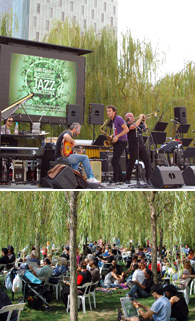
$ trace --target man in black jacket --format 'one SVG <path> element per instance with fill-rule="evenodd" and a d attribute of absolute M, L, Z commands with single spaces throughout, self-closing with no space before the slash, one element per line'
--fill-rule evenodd
<path fill-rule="evenodd" d="M 5 264 L 5 265 L 9 263 L 8 250 L 7 248 L 2 248 L 2 254 L 1 252 L 2 256 L 0 258 L 0 264 Z M 0 270 L 1 271 L 5 268 L 3 267 L 1 267 Z"/>
<path fill-rule="evenodd" d="M 0 288 L 0 309 L 4 307 L 5 306 L 11 305 L 12 304 L 11 301 L 6 293 Z M 16 321 L 17 319 L 17 311 L 14 310 L 12 313 L 10 321 Z M 6 321 L 7 319 L 8 312 L 4 313 L 0 315 L 0 320 L 2 321 Z"/>

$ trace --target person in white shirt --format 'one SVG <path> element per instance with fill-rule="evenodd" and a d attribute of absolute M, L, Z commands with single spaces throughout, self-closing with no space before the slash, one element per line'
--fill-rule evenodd
<path fill-rule="evenodd" d="M 139 268 L 138 264 L 134 264 L 133 267 L 134 271 L 132 279 L 133 282 L 136 281 L 140 283 L 141 284 L 142 284 L 145 278 L 144 272 L 140 269 Z"/>

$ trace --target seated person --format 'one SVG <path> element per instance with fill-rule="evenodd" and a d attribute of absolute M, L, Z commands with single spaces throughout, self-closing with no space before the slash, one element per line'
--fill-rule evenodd
<path fill-rule="evenodd" d="M 1 126 L 1 134 L 6 134 L 10 135 L 11 133 L 10 128 L 13 124 L 13 118 L 14 117 L 10 116 L 8 118 L 4 120 L 4 124 L 5 125 Z"/>
<path fill-rule="evenodd" d="M 7 248 L 2 248 L 1 256 L 2 255 L 0 258 L 0 264 L 5 264 L 5 265 L 9 263 L 8 250 Z M 3 265 L 0 269 L 1 272 L 4 268 Z"/>
<path fill-rule="evenodd" d="M 105 263 L 111 263 L 114 259 L 114 250 L 109 249 L 108 252 L 108 256 L 106 257 L 101 257 L 103 258 L 98 257 L 98 260 Z"/>
<path fill-rule="evenodd" d="M 63 274 L 65 274 L 67 269 L 66 270 L 66 266 L 67 262 L 65 258 L 61 257 L 58 259 L 58 263 L 57 265 L 53 270 L 52 276 L 49 278 L 49 282 L 53 284 L 57 284 L 59 280 L 59 278 L 58 277 Z"/>
<path fill-rule="evenodd" d="M 111 263 L 112 265 L 116 267 L 116 273 L 117 275 L 121 275 L 124 274 L 122 266 L 116 263 L 116 262 L 115 258 Z"/>
<path fill-rule="evenodd" d="M 136 280 L 139 284 L 142 284 L 145 278 L 144 272 L 140 269 L 138 264 L 137 263 L 133 265 L 133 268 L 134 272 L 132 278 L 133 279 L 129 282 L 135 283 Z"/>
<path fill-rule="evenodd" d="M 168 321 L 170 320 L 171 312 L 171 304 L 168 298 L 164 297 L 163 294 L 163 286 L 160 284 L 153 284 L 152 289 L 151 287 L 152 293 L 152 295 L 155 300 L 151 307 L 146 306 L 136 301 L 132 301 L 132 305 L 136 308 L 140 315 L 140 316 L 131 317 L 129 318 L 125 318 L 122 314 L 120 310 L 119 309 L 118 320 L 137 321 L 154 321 L 152 320 L 159 321 Z"/>
<path fill-rule="evenodd" d="M 12 303 L 10 299 L 6 293 L 0 288 L 0 309 L 4 307 L 5 306 L 12 305 Z M 10 321 L 17 321 L 17 311 L 14 310 L 12 313 Z M 5 313 L 1 314 L 0 315 L 0 320 L 2 321 L 6 321 L 7 319 L 8 312 Z"/>
<path fill-rule="evenodd" d="M 176 286 L 171 285 L 167 285 L 164 287 L 164 291 L 166 296 L 170 301 L 171 305 L 171 318 L 176 318 L 177 320 L 178 321 L 185 321 L 187 320 L 188 312 L 188 307 L 182 293 L 179 293 L 175 287 Z"/>
<path fill-rule="evenodd" d="M 31 269 L 33 274 L 41 280 L 43 280 L 47 278 L 50 278 L 53 273 L 53 269 L 52 269 L 50 260 L 47 258 L 45 258 L 44 261 L 44 266 L 42 267 L 37 268 L 36 273 L 35 271 L 31 265 L 29 263 L 29 268 Z"/>
<path fill-rule="evenodd" d="M 37 263 L 38 266 L 40 266 L 40 260 L 38 258 L 38 254 L 36 250 L 32 250 L 30 254 L 30 259 L 27 261 L 25 262 L 29 264 L 21 264 L 20 267 L 22 269 L 28 269 L 30 265 L 33 265 L 30 263 L 34 262 Z"/>
<path fill-rule="evenodd" d="M 85 284 L 91 282 L 91 274 L 84 266 L 83 268 L 83 264 L 82 260 L 79 264 L 79 269 L 80 271 L 77 277 L 77 285 L 79 286 L 83 286 L 83 288 L 79 288 L 77 291 L 78 296 L 79 295 L 81 295 L 84 293 L 85 289 Z M 67 308 L 68 296 L 70 293 L 70 287 L 69 287 L 67 288 L 66 288 L 61 291 L 61 295 L 66 308 Z M 70 282 L 64 281 L 63 282 L 64 284 L 70 286 Z"/>
<path fill-rule="evenodd" d="M 133 287 L 131 288 L 130 292 L 127 293 L 127 296 L 131 297 L 133 300 L 135 297 L 135 293 L 137 292 L 138 297 L 142 297 L 144 298 L 148 297 L 151 291 L 151 288 L 153 284 L 152 271 L 148 269 L 147 268 L 144 272 L 145 279 L 144 280 L 142 284 L 135 280 L 134 283 Z"/>
<path fill-rule="evenodd" d="M 127 283 L 132 280 L 133 272 L 134 274 L 133 265 L 138 263 L 138 259 L 137 255 L 133 254 L 132 259 L 132 263 L 131 261 L 130 268 L 125 272 L 125 276 L 130 272 L 132 272 L 130 276 L 126 279 L 126 283 Z"/>
<path fill-rule="evenodd" d="M 63 252 L 60 257 L 64 257 L 68 262 L 70 259 L 70 254 L 69 247 L 67 247 L 66 246 L 65 253 Z"/>
<path fill-rule="evenodd" d="M 189 250 L 189 254 L 188 258 L 193 261 L 195 261 L 195 256 L 194 251 L 195 250 L 191 249 Z"/>
<path fill-rule="evenodd" d="M 111 265 L 106 276 L 105 277 L 104 282 L 104 286 L 107 288 L 122 288 L 122 286 L 120 284 L 123 278 L 122 276 L 117 276 L 116 273 L 116 267 L 112 265 Z"/>
<path fill-rule="evenodd" d="M 91 270 L 90 268 L 91 278 L 92 282 L 94 283 L 100 280 L 100 274 L 99 269 L 97 265 L 98 265 L 98 259 L 95 257 L 93 257 L 89 259 L 89 263 Z M 94 288 L 95 287 L 91 287 L 92 292 Z"/>
<path fill-rule="evenodd" d="M 6 267 L 8 269 L 9 269 L 13 267 L 13 264 L 10 264 L 15 262 L 15 255 L 13 246 L 9 245 L 8 244 L 7 250 L 8 248 L 8 256 L 10 265 L 9 263 Z"/>
<path fill-rule="evenodd" d="M 73 149 L 76 145 L 76 141 L 72 137 L 76 137 L 80 134 L 81 126 L 79 123 L 75 122 L 70 126 L 69 130 L 66 130 L 62 132 L 59 136 L 56 144 L 55 153 L 55 157 L 59 160 L 63 160 L 63 158 L 61 154 L 61 145 L 63 140 L 72 143 L 72 147 Z M 87 155 L 79 154 L 70 154 L 69 156 L 64 158 L 71 166 L 73 170 L 78 170 L 79 164 L 82 163 L 86 173 L 88 182 L 92 182 L 99 183 L 95 178 Z"/>

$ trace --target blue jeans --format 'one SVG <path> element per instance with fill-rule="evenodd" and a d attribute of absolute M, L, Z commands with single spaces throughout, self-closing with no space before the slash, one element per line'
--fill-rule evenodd
<path fill-rule="evenodd" d="M 109 288 L 114 288 L 118 287 L 118 288 L 122 289 L 122 286 L 121 285 L 113 284 L 115 283 L 112 284 L 111 282 L 111 284 L 104 287 Z"/>
<path fill-rule="evenodd" d="M 92 169 L 90 164 L 89 159 L 87 155 L 79 154 L 70 154 L 65 160 L 70 164 L 72 169 L 77 170 L 78 170 L 79 163 L 82 163 L 86 173 L 88 180 L 90 177 L 90 176 L 94 177 Z"/>
<path fill-rule="evenodd" d="M 135 296 L 135 292 L 137 292 L 138 296 L 138 297 L 145 298 L 149 296 L 150 295 L 137 284 L 134 284 L 130 291 L 130 292 L 127 293 L 126 296 L 131 295 L 131 296 L 134 300 Z"/>

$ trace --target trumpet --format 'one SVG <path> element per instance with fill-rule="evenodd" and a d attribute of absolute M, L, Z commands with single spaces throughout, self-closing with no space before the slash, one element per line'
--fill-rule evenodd
<path fill-rule="evenodd" d="M 108 148 L 109 147 L 114 147 L 114 143 L 112 142 L 112 138 L 105 132 L 103 131 L 103 127 L 105 126 L 108 121 L 108 119 L 107 119 L 100 128 L 100 131 L 103 133 L 107 140 L 104 141 L 104 146 Z"/>
<path fill-rule="evenodd" d="M 142 121 L 143 121 L 152 117 L 152 116 L 156 117 L 157 116 L 157 112 L 155 110 L 153 113 L 145 115 L 144 116 L 142 119 Z M 135 117 L 135 120 L 139 119 L 139 115 L 138 117 Z"/>

